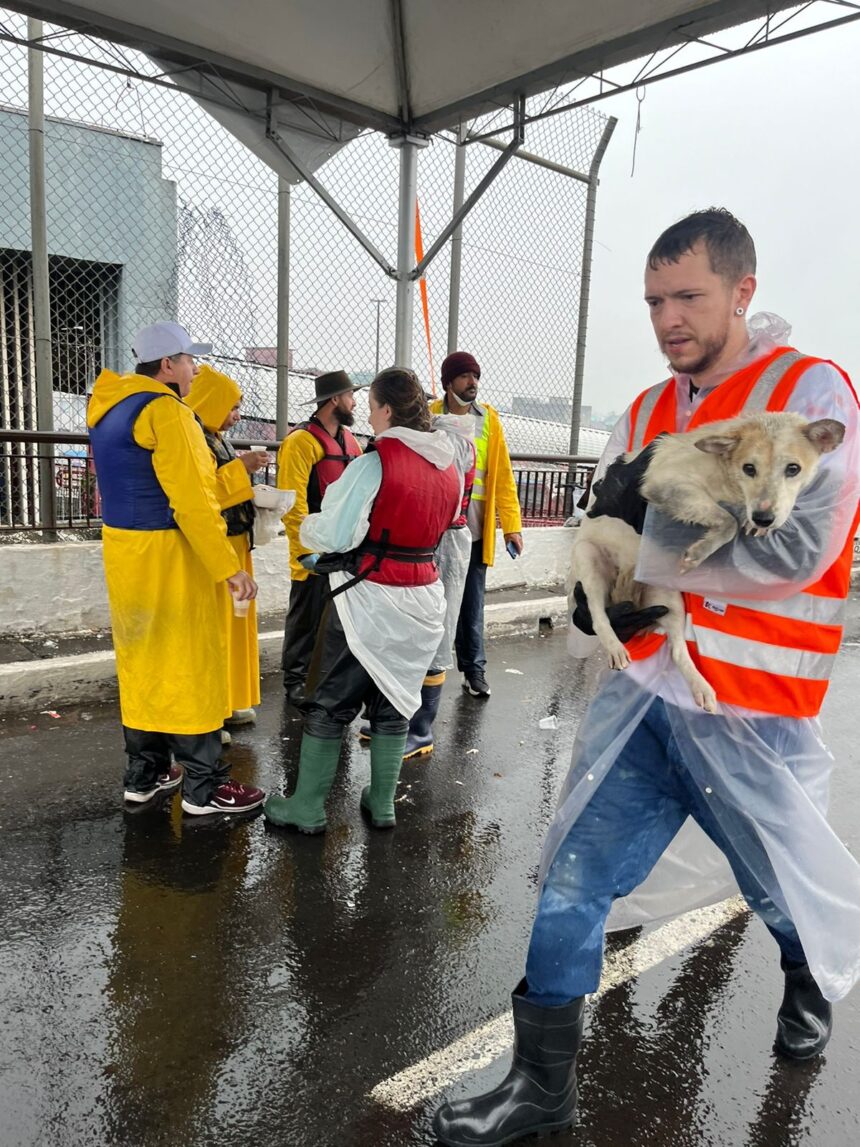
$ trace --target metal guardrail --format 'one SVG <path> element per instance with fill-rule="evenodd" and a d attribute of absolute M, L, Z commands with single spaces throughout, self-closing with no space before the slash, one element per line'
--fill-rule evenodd
<path fill-rule="evenodd" d="M 0 429 L 0 539 L 10 540 L 20 534 L 48 534 L 51 540 L 60 539 L 68 533 L 77 536 L 101 529 L 99 490 L 87 434 Z M 571 515 L 576 501 L 587 486 L 597 458 L 585 456 L 530 454 L 512 454 L 512 459 L 524 526 L 560 525 Z M 263 445 L 275 453 L 280 443 L 276 441 L 231 439 L 232 444 L 241 449 Z M 41 484 L 46 473 L 54 475 L 50 500 L 42 497 Z M 271 463 L 261 473 L 267 483 L 275 484 L 276 467 Z M 57 452 L 56 447 L 76 446 L 80 451 L 73 455 Z M 44 509 L 46 504 L 53 510 L 52 521 L 46 520 Z"/>

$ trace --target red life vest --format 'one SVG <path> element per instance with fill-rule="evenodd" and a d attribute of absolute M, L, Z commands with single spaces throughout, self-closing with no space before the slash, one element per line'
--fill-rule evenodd
<path fill-rule="evenodd" d="M 409 586 L 433 584 L 439 577 L 433 556 L 442 535 L 451 524 L 457 511 L 460 488 L 459 478 L 455 465 L 441 470 L 396 438 L 382 438 L 374 443 L 382 465 L 382 480 L 371 510 L 367 537 L 358 548 L 361 557 L 357 576 L 379 584 Z"/>
<path fill-rule="evenodd" d="M 859 511 L 840 555 L 818 580 L 798 593 L 778 602 L 705 598 L 696 593 L 684 593 L 687 644 L 693 661 L 715 690 L 719 701 L 792 718 L 817 715 L 827 690 L 832 664 L 841 642 L 843 605 L 849 588 L 854 536 L 860 517 Z M 685 428 L 690 431 L 709 423 L 750 413 L 785 410 L 798 379 L 809 366 L 826 360 L 803 356 L 791 347 L 780 347 L 729 377 L 705 397 Z M 665 431 L 677 431 L 676 383 L 674 378 L 643 392 L 632 405 L 628 450 L 637 450 Z M 662 634 L 636 635 L 625 647 L 633 660 L 642 660 L 654 654 L 666 638 Z M 846 373 L 831 363 L 837 369 L 854 393 Z"/>
<path fill-rule="evenodd" d="M 330 435 L 320 421 L 313 417 L 307 421 L 299 424 L 291 431 L 304 430 L 313 436 L 323 447 L 324 455 L 312 468 L 307 492 L 308 508 L 309 513 L 316 513 L 320 511 L 323 497 L 328 486 L 340 477 L 348 464 L 363 453 L 359 444 L 348 428 L 342 427 L 339 432 L 343 440 L 342 445 L 337 439 Z"/>

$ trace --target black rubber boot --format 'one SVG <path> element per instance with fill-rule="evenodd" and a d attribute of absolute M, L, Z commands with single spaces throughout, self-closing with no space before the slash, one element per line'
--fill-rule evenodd
<path fill-rule="evenodd" d="M 782 958 L 781 965 L 786 977 L 783 1000 L 777 1018 L 777 1034 L 773 1049 L 778 1053 L 794 1060 L 807 1060 L 821 1053 L 828 1042 L 832 1032 L 832 1006 L 823 996 L 806 963 L 792 968 Z"/>
<path fill-rule="evenodd" d="M 523 999 L 527 984 L 524 979 L 513 992 L 512 1001 L 515 1034 L 512 1066 L 507 1076 L 497 1088 L 481 1096 L 444 1105 L 435 1113 L 433 1129 L 439 1141 L 449 1147 L 500 1147 L 526 1136 L 563 1130 L 574 1123 L 577 1101 L 575 1063 L 582 1037 L 585 998 L 581 997 L 559 1007 L 540 1007 Z"/>
<path fill-rule="evenodd" d="M 432 727 L 438 713 L 445 676 L 443 672 L 426 677 L 421 692 L 421 706 L 411 718 L 404 753 L 404 760 L 432 753 L 434 745 Z"/>

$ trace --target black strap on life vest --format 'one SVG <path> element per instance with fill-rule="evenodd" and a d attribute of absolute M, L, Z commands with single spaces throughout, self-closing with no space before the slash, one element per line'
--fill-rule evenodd
<path fill-rule="evenodd" d="M 372 555 L 374 560 L 364 571 L 358 573 L 343 585 L 329 592 L 328 601 L 362 581 L 381 568 L 383 560 L 389 560 L 411 564 L 421 564 L 432 563 L 435 558 L 435 550 L 429 550 L 425 547 L 410 547 L 394 545 L 388 541 L 390 530 L 384 529 L 379 540 L 365 539 L 355 549 L 343 554 L 323 555 L 314 568 L 315 572 L 326 573 L 341 571 L 355 572 L 363 556 Z"/>

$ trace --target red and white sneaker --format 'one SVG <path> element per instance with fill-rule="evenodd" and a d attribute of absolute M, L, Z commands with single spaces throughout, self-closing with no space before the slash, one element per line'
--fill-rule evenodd
<path fill-rule="evenodd" d="M 232 780 L 228 780 L 215 789 L 207 804 L 203 805 L 196 805 L 183 798 L 182 807 L 185 812 L 191 815 L 207 815 L 217 813 L 233 814 L 246 812 L 262 805 L 266 796 L 265 792 L 255 787 Z"/>
<path fill-rule="evenodd" d="M 136 803 L 143 803 L 149 801 L 160 792 L 165 792 L 175 789 L 181 784 L 183 777 L 182 769 L 174 763 L 170 765 L 167 772 L 158 776 L 155 782 L 149 789 L 140 791 L 124 790 L 124 798 L 127 802 Z"/>

